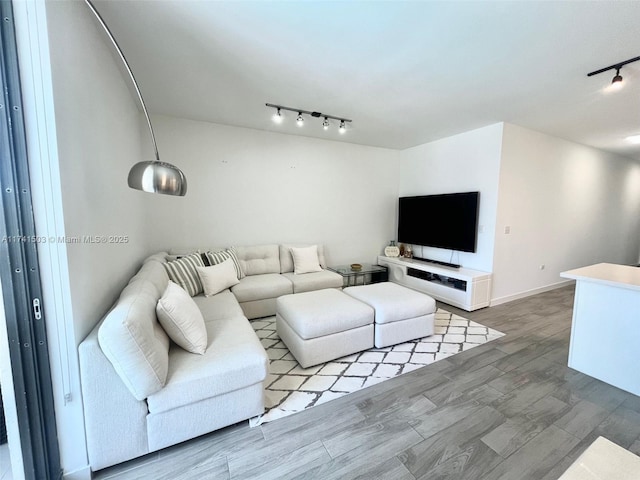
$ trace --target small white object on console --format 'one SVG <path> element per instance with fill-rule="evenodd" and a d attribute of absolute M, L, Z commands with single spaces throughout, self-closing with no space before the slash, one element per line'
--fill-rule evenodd
<path fill-rule="evenodd" d="M 473 311 L 490 305 L 491 285 L 492 277 L 491 273 L 463 268 L 449 268 L 414 259 L 394 258 L 378 256 L 378 264 L 388 268 L 388 280 L 425 293 L 442 302 L 458 307 L 467 311 Z"/>

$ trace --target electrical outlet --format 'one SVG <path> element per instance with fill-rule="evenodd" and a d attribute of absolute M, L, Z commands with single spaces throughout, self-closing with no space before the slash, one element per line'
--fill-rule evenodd
<path fill-rule="evenodd" d="M 506 234 L 510 234 L 510 226 L 505 226 L 504 229 L 504 233 Z"/>

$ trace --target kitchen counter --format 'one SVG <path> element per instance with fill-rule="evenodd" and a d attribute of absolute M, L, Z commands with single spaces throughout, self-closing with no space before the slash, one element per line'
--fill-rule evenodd
<path fill-rule="evenodd" d="M 562 277 L 576 280 L 576 288 L 568 363 L 569 367 L 634 394 L 640 396 L 640 376 L 637 369 L 640 364 L 640 267 L 602 263 L 561 273 Z"/>

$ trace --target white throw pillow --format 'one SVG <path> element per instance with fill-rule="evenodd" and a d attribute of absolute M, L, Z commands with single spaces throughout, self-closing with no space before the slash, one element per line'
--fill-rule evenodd
<path fill-rule="evenodd" d="M 215 252 L 211 251 L 207 251 L 205 254 L 209 266 L 217 265 L 229 258 L 233 260 L 235 269 L 236 269 L 237 278 L 241 279 L 245 277 L 245 275 L 241 267 L 239 260 L 235 251 L 232 247 L 227 249 Z"/>
<path fill-rule="evenodd" d="M 172 340 L 178 345 L 191 353 L 204 354 L 207 347 L 207 333 L 203 316 L 193 299 L 182 287 L 169 280 L 167 288 L 157 304 L 156 311 L 159 322 Z"/>
<path fill-rule="evenodd" d="M 314 246 L 300 248 L 292 247 L 291 250 L 294 266 L 294 274 L 300 274 L 309 273 L 322 271 L 319 261 L 317 250 L 317 245 L 312 245 Z"/>
<path fill-rule="evenodd" d="M 196 267 L 199 276 L 203 286 L 205 296 L 211 296 L 216 294 L 239 283 L 235 264 L 232 258 L 228 258 L 219 264 L 207 267 Z"/>

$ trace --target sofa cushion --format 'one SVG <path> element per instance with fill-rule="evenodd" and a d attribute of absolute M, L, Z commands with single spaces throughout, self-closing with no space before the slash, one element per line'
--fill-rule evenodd
<path fill-rule="evenodd" d="M 191 248 L 187 249 L 179 248 L 171 248 L 167 254 L 165 251 L 165 262 L 171 262 L 190 255 L 194 253 L 198 253 L 201 257 L 206 266 L 206 261 L 205 252 L 211 249 L 207 248 Z"/>
<path fill-rule="evenodd" d="M 329 288 L 341 288 L 343 285 L 343 280 L 342 276 L 334 272 L 323 270 L 318 272 L 303 274 L 285 273 L 281 275 L 293 283 L 293 293 L 298 293 Z"/>
<path fill-rule="evenodd" d="M 277 245 L 260 245 L 262 246 L 239 247 L 235 248 L 242 270 L 247 276 L 274 273 L 280 273 L 280 260 L 279 249 Z"/>
<path fill-rule="evenodd" d="M 232 317 L 206 323 L 209 340 L 207 350 L 203 356 L 192 355 L 185 351 L 173 346 L 169 354 L 170 359 L 166 387 L 148 398 L 149 413 L 155 414 L 200 401 L 261 382 L 266 378 L 268 367 L 268 358 L 264 349 L 249 323 L 245 317 Z"/>
<path fill-rule="evenodd" d="M 210 297 L 204 297 L 204 295 L 199 295 L 192 298 L 200 310 L 204 317 L 205 323 L 229 317 L 242 316 L 243 312 L 235 296 L 228 290 L 224 290 L 218 294 Z"/>
<path fill-rule="evenodd" d="M 170 279 L 179 285 L 193 297 L 203 291 L 203 287 L 195 267 L 205 267 L 204 263 L 199 253 L 194 253 L 179 259 L 163 264 Z"/>
<path fill-rule="evenodd" d="M 308 247 L 302 247 L 298 248 L 294 247 L 291 248 L 291 253 L 294 263 L 294 274 L 301 274 L 317 272 L 321 271 L 322 269 L 319 263 L 317 251 L 317 246 L 315 245 Z"/>
<path fill-rule="evenodd" d="M 162 268 L 163 275 L 157 267 L 157 266 L 166 263 L 165 256 L 166 258 L 166 252 L 159 252 L 161 253 L 154 254 L 148 257 L 143 261 L 143 265 L 149 262 L 155 262 L 156 266 L 154 270 L 157 274 L 152 275 L 146 278 L 156 287 L 158 293 L 158 297 L 162 296 L 162 295 L 166 289 L 169 279 L 168 275 L 163 267 Z"/>
<path fill-rule="evenodd" d="M 240 283 L 232 287 L 231 290 L 239 302 L 243 302 L 267 299 L 275 298 L 287 294 L 293 293 L 293 285 L 288 279 L 278 273 L 273 273 L 269 274 L 255 275 L 248 276 L 241 280 Z"/>
<path fill-rule="evenodd" d="M 279 252 L 281 269 L 280 272 L 283 273 L 294 272 L 294 265 L 292 255 L 290 249 L 293 247 L 299 248 L 300 247 L 307 247 L 311 244 L 283 244 L 279 246 Z M 322 268 L 326 268 L 326 262 L 324 249 L 324 245 L 317 245 L 317 250 L 319 263 Z"/>
<path fill-rule="evenodd" d="M 375 324 L 384 324 L 418 317 L 431 314 L 436 311 L 436 302 L 432 297 L 403 286 L 390 282 L 383 282 L 361 286 L 346 287 L 343 292 L 375 308 Z"/>
<path fill-rule="evenodd" d="M 122 292 L 114 308 L 108 313 L 99 329 L 98 338 L 101 349 L 133 396 L 139 401 L 163 388 L 167 377 L 168 363 L 169 338 L 159 323 L 156 316 L 156 305 L 160 296 L 157 285 L 163 282 L 168 282 L 167 275 L 161 263 L 153 261 L 144 263 L 141 269 L 131 280 Z"/>
<path fill-rule="evenodd" d="M 374 311 L 372 307 L 351 297 L 336 289 L 325 289 L 316 291 L 278 297 L 277 302 L 277 317 L 283 319 L 300 338 L 307 340 L 346 331 L 374 323 Z"/>
<path fill-rule="evenodd" d="M 232 259 L 236 273 L 237 279 L 242 279 L 245 275 L 242 269 L 238 258 L 235 250 L 231 248 L 232 249 L 228 249 L 217 251 L 207 251 L 204 255 L 205 263 L 208 263 L 208 266 L 212 266 L 217 265 L 223 262 L 228 259 Z"/>
<path fill-rule="evenodd" d="M 156 308 L 158 320 L 168 335 L 175 343 L 189 352 L 203 355 L 207 345 L 207 334 L 203 316 L 196 304 L 188 293 L 174 282 L 170 281 L 165 292 L 158 302 Z"/>
<path fill-rule="evenodd" d="M 203 285 L 203 292 L 206 297 L 212 296 L 235 285 L 239 282 L 236 271 L 232 261 L 229 257 L 228 259 L 219 264 L 203 267 L 196 267 L 198 274 Z"/>
<path fill-rule="evenodd" d="M 225 247 L 199 246 L 189 246 L 187 247 L 173 247 L 168 250 L 168 254 L 171 256 L 181 257 L 186 256 L 195 252 L 198 253 L 203 253 L 207 251 L 217 251 L 224 250 Z"/>

